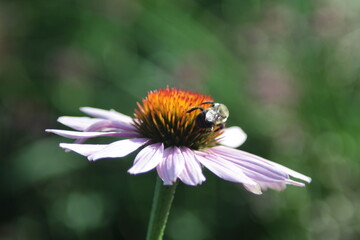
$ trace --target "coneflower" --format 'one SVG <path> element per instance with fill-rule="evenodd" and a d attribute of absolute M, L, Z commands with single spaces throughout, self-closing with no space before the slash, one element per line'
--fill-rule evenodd
<path fill-rule="evenodd" d="M 205 128 L 199 124 L 199 114 L 214 106 L 212 98 L 203 94 L 172 88 L 168 88 L 149 92 L 135 110 L 134 118 L 129 117 L 114 110 L 105 110 L 87 107 L 79 109 L 91 117 L 70 117 L 66 116 L 60 117 L 57 121 L 77 131 L 50 129 L 45 130 L 65 137 L 75 139 L 75 143 L 60 143 L 60 147 L 80 154 L 87 157 L 91 161 L 106 158 L 120 158 L 142 148 L 136 156 L 132 167 L 127 171 L 131 174 L 138 174 L 147 172 L 156 168 L 158 174 L 164 185 L 172 185 L 179 180 L 188 185 L 198 185 L 206 180 L 201 168 L 205 167 L 222 179 L 243 184 L 246 189 L 255 194 L 261 194 L 264 189 L 271 188 L 277 190 L 282 190 L 289 184 L 302 187 L 306 184 L 290 179 L 293 177 L 309 183 L 312 179 L 283 166 L 260 157 L 237 149 L 246 139 L 246 134 L 238 127 L 223 128 L 223 124 L 209 128 Z M 107 144 L 83 144 L 86 139 L 104 136 L 124 138 Z"/>

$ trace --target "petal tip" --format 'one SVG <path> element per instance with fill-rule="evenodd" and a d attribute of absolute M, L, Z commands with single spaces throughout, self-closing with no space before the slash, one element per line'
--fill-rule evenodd
<path fill-rule="evenodd" d="M 94 154 L 93 155 L 89 155 L 87 158 L 88 160 L 92 162 L 100 159 L 106 158 L 107 157 L 97 156 Z"/>
<path fill-rule="evenodd" d="M 255 183 L 256 184 L 243 184 L 246 189 L 247 190 L 253 193 L 254 194 L 258 195 L 262 195 L 262 193 L 261 188 L 259 184 Z"/>
<path fill-rule="evenodd" d="M 93 108 L 91 107 L 86 106 L 78 108 L 82 111 L 85 110 Z"/>
<path fill-rule="evenodd" d="M 127 172 L 132 175 L 135 175 L 140 174 L 134 170 L 132 166 L 130 169 L 129 168 Z"/>
<path fill-rule="evenodd" d="M 65 147 L 69 144 L 65 143 L 60 143 L 59 146 L 61 148 L 65 149 L 68 147 Z"/>
<path fill-rule="evenodd" d="M 65 152 L 69 152 L 72 150 L 67 147 L 68 144 L 66 143 L 60 143 L 59 146 L 60 148 L 64 149 Z"/>

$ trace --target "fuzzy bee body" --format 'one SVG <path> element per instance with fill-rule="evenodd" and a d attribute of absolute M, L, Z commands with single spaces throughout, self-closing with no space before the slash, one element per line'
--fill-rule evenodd
<path fill-rule="evenodd" d="M 202 107 L 194 107 L 188 110 L 187 113 L 189 113 L 195 110 L 201 110 L 201 112 L 196 118 L 196 123 L 199 128 L 210 129 L 210 131 L 218 131 L 224 128 L 225 127 L 225 123 L 229 115 L 229 113 L 228 109 L 224 104 L 212 102 L 213 101 L 207 101 L 202 103 L 202 105 L 205 104 L 211 104 L 211 107 L 205 109 Z M 217 127 L 217 129 L 214 128 Z"/>

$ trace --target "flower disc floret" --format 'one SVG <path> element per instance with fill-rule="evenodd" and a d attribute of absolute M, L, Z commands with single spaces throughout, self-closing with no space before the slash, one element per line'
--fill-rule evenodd
<path fill-rule="evenodd" d="M 150 92 L 149 92 L 146 98 L 143 99 L 141 104 L 137 103 L 138 108 L 135 111 L 135 125 L 141 135 L 151 139 L 154 142 L 160 142 L 164 143 L 165 147 L 174 146 L 183 146 L 196 150 L 214 146 L 217 144 L 217 138 L 221 135 L 222 131 L 210 131 L 206 129 L 199 128 L 196 124 L 196 117 L 200 114 L 200 110 L 189 113 L 186 112 L 193 107 L 199 106 L 206 101 L 213 101 L 212 97 L 189 91 L 168 88 Z M 206 109 L 210 105 L 201 105 Z"/>

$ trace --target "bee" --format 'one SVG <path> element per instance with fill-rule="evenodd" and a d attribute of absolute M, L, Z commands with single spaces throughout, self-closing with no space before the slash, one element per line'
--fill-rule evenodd
<path fill-rule="evenodd" d="M 193 111 L 197 110 L 201 110 L 201 112 L 196 118 L 196 123 L 199 128 L 210 129 L 211 133 L 216 127 L 218 128 L 214 131 L 219 131 L 225 127 L 225 123 L 227 119 L 229 116 L 229 111 L 227 107 L 223 104 L 219 103 L 216 103 L 212 101 L 206 101 L 200 104 L 202 105 L 207 104 L 211 104 L 211 107 L 204 109 L 204 108 L 200 106 L 194 107 L 188 110 L 187 113 L 193 112 Z"/>

